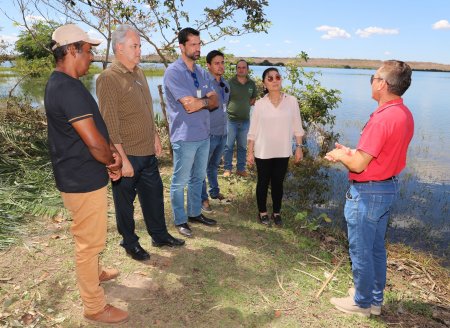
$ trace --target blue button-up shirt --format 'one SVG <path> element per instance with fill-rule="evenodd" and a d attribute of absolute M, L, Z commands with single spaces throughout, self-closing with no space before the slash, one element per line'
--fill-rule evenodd
<path fill-rule="evenodd" d="M 209 138 L 210 134 L 210 114 L 208 110 L 201 110 L 188 114 L 179 100 L 187 96 L 199 97 L 200 98 L 205 97 L 207 93 L 214 91 L 209 73 L 199 66 L 195 64 L 193 73 L 195 73 L 198 81 L 198 88 L 196 82 L 192 76 L 192 73 L 180 57 L 166 69 L 163 81 L 165 91 L 170 132 L 170 141 L 173 143 L 179 141 L 200 141 Z"/>
<path fill-rule="evenodd" d="M 219 82 L 211 74 L 212 84 L 218 96 L 219 102 L 219 107 L 216 109 L 210 112 L 210 135 L 222 136 L 227 134 L 227 128 L 226 130 L 227 122 L 227 118 L 226 107 L 228 103 L 230 95 L 230 87 L 227 81 L 226 81 L 221 77 Z M 224 85 L 222 88 L 220 85 L 221 81 Z"/>

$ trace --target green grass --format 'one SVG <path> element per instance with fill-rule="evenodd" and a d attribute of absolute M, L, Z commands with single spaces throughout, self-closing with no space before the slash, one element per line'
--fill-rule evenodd
<path fill-rule="evenodd" d="M 165 71 L 165 69 L 163 68 L 144 68 L 143 71 L 145 76 L 163 76 Z"/>

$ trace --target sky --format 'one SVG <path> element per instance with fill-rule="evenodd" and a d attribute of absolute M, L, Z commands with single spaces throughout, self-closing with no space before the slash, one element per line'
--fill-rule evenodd
<path fill-rule="evenodd" d="M 238 37 L 226 37 L 214 43 L 205 45 L 202 49 L 203 56 L 210 50 L 224 47 L 226 52 L 239 57 L 293 57 L 303 51 L 313 58 L 362 59 L 373 59 L 377 60 L 396 59 L 407 61 L 417 61 L 450 64 L 450 0 L 371 0 L 269 0 L 269 5 L 265 11 L 267 17 L 272 23 L 267 33 L 251 34 Z M 16 41 L 19 30 L 0 11 L 0 39 L 12 42 Z M 211 6 L 219 1 L 213 0 L 204 1 L 194 0 L 185 0 L 185 9 L 193 16 L 201 11 L 206 4 Z M 0 7 L 13 17 L 18 17 L 19 12 L 13 0 L 0 0 Z M 143 54 L 153 52 L 148 45 L 143 44 Z M 207 35 L 201 35 L 203 40 L 208 41 Z M 95 37 L 95 32 L 89 31 Z"/>

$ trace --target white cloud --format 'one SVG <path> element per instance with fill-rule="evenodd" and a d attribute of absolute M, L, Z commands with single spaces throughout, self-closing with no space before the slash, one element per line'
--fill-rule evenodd
<path fill-rule="evenodd" d="M 0 35 L 0 40 L 6 42 L 13 44 L 18 40 L 18 37 L 15 35 Z"/>
<path fill-rule="evenodd" d="M 391 52 L 389 51 L 385 51 L 384 54 L 385 55 L 387 56 L 391 55 Z"/>
<path fill-rule="evenodd" d="M 233 39 L 228 42 L 231 44 L 235 44 L 240 43 L 240 40 L 234 39 Z"/>
<path fill-rule="evenodd" d="M 29 15 L 28 14 L 25 18 L 26 21 L 29 22 L 45 21 L 45 18 L 41 16 Z"/>
<path fill-rule="evenodd" d="M 321 38 L 324 39 L 334 39 L 339 38 L 346 39 L 351 38 L 351 35 L 343 29 L 339 28 L 340 27 L 335 27 L 324 25 L 317 27 L 316 30 L 322 32 L 326 32 L 326 34 L 322 35 Z"/>
<path fill-rule="evenodd" d="M 251 44 L 247 44 L 246 43 L 245 47 L 249 48 L 253 46 Z"/>
<path fill-rule="evenodd" d="M 267 47 L 270 47 L 271 45 L 271 43 L 265 43 L 266 48 Z"/>
<path fill-rule="evenodd" d="M 258 51 L 254 49 L 251 49 L 250 51 L 251 53 L 255 53 Z"/>
<path fill-rule="evenodd" d="M 284 43 L 288 44 L 292 44 L 293 42 L 290 40 L 284 40 Z"/>
<path fill-rule="evenodd" d="M 450 29 L 450 25 L 449 21 L 445 20 L 442 20 L 438 21 L 432 25 L 432 28 L 437 30 L 440 29 Z"/>
<path fill-rule="evenodd" d="M 399 34 L 399 30 L 397 29 L 386 29 L 378 27 L 368 27 L 364 29 L 357 29 L 356 34 L 362 38 L 367 38 L 371 36 L 372 35 L 394 35 Z"/>

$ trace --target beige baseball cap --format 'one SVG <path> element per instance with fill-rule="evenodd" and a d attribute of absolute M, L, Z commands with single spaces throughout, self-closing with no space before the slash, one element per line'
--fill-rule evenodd
<path fill-rule="evenodd" d="M 77 42 L 82 41 L 91 44 L 95 46 L 99 45 L 102 41 L 100 40 L 90 38 L 87 33 L 78 26 L 74 24 L 67 24 L 57 28 L 52 34 L 52 38 L 56 43 L 52 48 L 52 50 L 56 49 L 56 48 Z"/>

